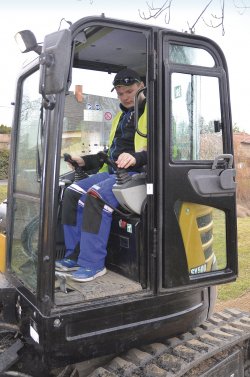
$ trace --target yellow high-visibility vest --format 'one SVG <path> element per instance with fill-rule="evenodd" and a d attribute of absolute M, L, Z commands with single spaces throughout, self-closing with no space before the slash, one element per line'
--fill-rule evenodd
<path fill-rule="evenodd" d="M 147 138 L 139 135 L 138 132 L 135 132 L 134 140 L 135 152 L 140 152 L 144 150 L 147 150 Z M 145 106 L 143 114 L 140 117 L 138 121 L 138 129 L 142 134 L 146 135 L 147 133 L 147 106 Z M 116 132 L 117 127 L 119 123 L 119 120 L 122 114 L 122 111 L 119 111 L 114 118 L 112 122 L 112 124 L 109 139 L 109 146 L 111 146 Z M 108 167 L 105 163 L 102 168 L 98 171 L 101 172 L 108 171 Z"/>

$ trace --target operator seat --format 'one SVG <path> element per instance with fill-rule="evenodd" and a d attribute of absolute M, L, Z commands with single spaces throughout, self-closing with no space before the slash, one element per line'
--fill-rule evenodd
<path fill-rule="evenodd" d="M 146 172 L 140 173 L 131 176 L 125 171 L 120 171 L 117 175 L 117 181 L 113 188 L 113 192 L 120 205 L 113 213 L 113 217 L 107 250 L 108 250 L 106 261 L 107 268 L 140 283 L 144 289 L 146 286 L 146 263 L 147 259 L 146 242 L 147 203 L 146 198 Z"/>

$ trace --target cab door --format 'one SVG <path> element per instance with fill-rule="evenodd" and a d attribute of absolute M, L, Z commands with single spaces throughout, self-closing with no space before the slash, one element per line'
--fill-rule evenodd
<path fill-rule="evenodd" d="M 162 242 L 159 251 L 159 289 L 182 289 L 186 287 L 211 285 L 234 280 L 237 274 L 236 209 L 236 188 L 232 138 L 231 116 L 227 67 L 223 53 L 216 44 L 202 37 L 165 32 L 162 36 L 162 63 L 159 67 L 161 80 L 162 106 L 162 136 L 163 174 L 159 185 L 162 189 L 163 200 L 162 213 Z"/>

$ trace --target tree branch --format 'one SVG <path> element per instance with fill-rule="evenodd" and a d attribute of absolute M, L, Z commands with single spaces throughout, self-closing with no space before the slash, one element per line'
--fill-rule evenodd
<path fill-rule="evenodd" d="M 151 4 L 151 6 L 147 1 L 146 3 L 148 7 L 148 9 L 149 15 L 147 16 L 146 17 L 145 12 L 141 12 L 140 9 L 138 9 L 139 15 L 142 19 L 147 20 L 154 18 L 155 19 L 159 17 L 165 10 L 166 12 L 166 13 L 164 17 L 165 19 L 165 23 L 167 23 L 167 25 L 170 21 L 170 13 L 172 0 L 166 0 L 163 5 L 159 7 L 155 7 L 154 4 L 153 0 Z"/>
<path fill-rule="evenodd" d="M 235 0 L 233 2 L 233 3 L 235 7 L 235 8 L 239 9 L 239 12 L 241 15 L 244 14 L 245 10 L 250 8 L 250 6 L 248 6 L 246 5 L 244 0 L 240 0 L 239 2 L 243 5 L 237 5 Z"/>
<path fill-rule="evenodd" d="M 209 6 L 212 2 L 214 0 L 210 0 L 208 4 L 205 7 L 196 20 L 192 27 L 189 26 L 189 22 L 188 24 L 190 33 L 193 34 L 194 34 L 195 30 L 195 26 L 198 22 L 199 20 L 205 12 Z"/>
<path fill-rule="evenodd" d="M 219 22 L 216 24 L 214 24 L 210 19 L 210 23 L 207 23 L 203 17 L 203 21 L 207 27 L 216 28 L 221 27 L 222 31 L 222 34 L 224 37 L 225 33 L 224 23 L 225 9 L 225 0 L 222 0 L 221 9 L 221 16 L 219 17 L 215 15 L 211 14 L 211 17 L 215 20 Z"/>

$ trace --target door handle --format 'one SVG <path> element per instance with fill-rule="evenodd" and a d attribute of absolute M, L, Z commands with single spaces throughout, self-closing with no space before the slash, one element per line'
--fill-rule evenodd
<path fill-rule="evenodd" d="M 221 154 L 215 158 L 213 162 L 212 169 L 191 169 L 188 173 L 188 177 L 191 184 L 194 190 L 201 196 L 223 196 L 232 195 L 236 190 L 236 181 L 235 183 L 236 169 L 232 168 L 233 162 L 233 156 L 230 154 Z M 220 162 L 226 162 L 228 159 L 227 165 L 222 167 L 220 166 Z"/>
<path fill-rule="evenodd" d="M 218 167 L 218 165 L 219 161 L 223 161 L 228 160 L 228 164 L 227 168 L 230 169 L 232 168 L 233 164 L 233 155 L 231 154 L 222 154 L 216 157 L 215 158 L 212 166 L 212 170 L 217 169 Z"/>

